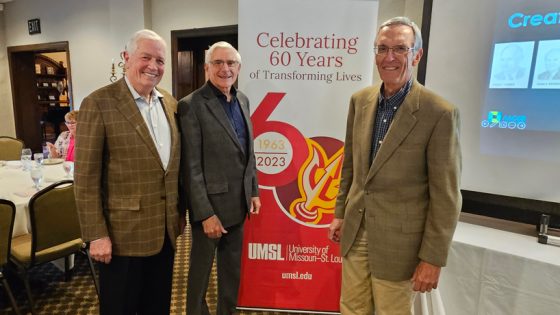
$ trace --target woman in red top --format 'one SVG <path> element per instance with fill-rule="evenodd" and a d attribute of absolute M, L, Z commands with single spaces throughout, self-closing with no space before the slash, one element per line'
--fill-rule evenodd
<path fill-rule="evenodd" d="M 74 161 L 74 147 L 76 126 L 76 122 L 78 111 L 74 110 L 69 112 L 65 116 L 65 123 L 68 129 L 68 130 L 61 133 L 54 144 L 47 142 L 47 144 L 49 151 L 49 158 L 62 158 L 68 161 Z"/>

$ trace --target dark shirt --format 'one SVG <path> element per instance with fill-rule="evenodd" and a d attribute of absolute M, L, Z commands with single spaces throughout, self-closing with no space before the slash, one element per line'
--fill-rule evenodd
<path fill-rule="evenodd" d="M 387 98 L 383 96 L 384 85 L 381 86 L 381 90 L 378 99 L 378 104 L 372 134 L 372 143 L 370 157 L 370 164 L 371 164 L 380 148 L 392 122 L 395 114 L 404 100 L 411 88 L 412 84 L 412 78 L 395 94 Z"/>
<path fill-rule="evenodd" d="M 222 105 L 231 125 L 237 136 L 239 142 L 242 148 L 244 153 L 247 152 L 248 136 L 247 127 L 237 97 L 237 91 L 234 86 L 231 87 L 230 92 L 231 96 L 231 100 L 228 102 L 225 94 L 224 94 L 209 81 L 207 82 L 212 89 Z"/>

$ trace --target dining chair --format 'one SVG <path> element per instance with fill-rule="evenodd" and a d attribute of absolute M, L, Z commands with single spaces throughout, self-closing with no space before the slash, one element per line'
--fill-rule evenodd
<path fill-rule="evenodd" d="M 0 280 L 7 294 L 15 313 L 19 315 L 20 313 L 9 285 L 3 274 L 4 266 L 7 264 L 10 253 L 10 247 L 15 216 L 16 207 L 11 201 L 0 199 Z"/>
<path fill-rule="evenodd" d="M 6 136 L 0 136 L 0 160 L 20 160 L 22 151 L 24 145 L 23 141 L 12 137 Z"/>
<path fill-rule="evenodd" d="M 31 229 L 30 233 L 12 239 L 11 254 L 11 260 L 15 265 L 19 275 L 23 280 L 31 308 L 32 313 L 35 314 L 34 305 L 28 278 L 28 270 L 35 266 L 61 258 L 65 258 L 65 282 L 70 279 L 69 260 L 70 254 L 79 253 L 86 254 L 91 274 L 98 295 L 99 297 L 99 288 L 93 264 L 85 243 L 81 238 L 81 232 L 77 213 L 72 180 L 64 180 L 55 183 L 43 189 L 32 196 L 29 202 L 29 212 Z"/>

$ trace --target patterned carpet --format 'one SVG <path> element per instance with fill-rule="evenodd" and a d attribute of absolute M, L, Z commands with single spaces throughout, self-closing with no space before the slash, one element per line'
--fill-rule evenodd
<path fill-rule="evenodd" d="M 74 275 L 68 283 L 63 281 L 63 272 L 50 263 L 37 267 L 30 272 L 30 283 L 36 304 L 36 310 L 38 314 L 69 314 L 73 315 L 88 314 L 98 314 L 98 302 L 94 287 L 87 264 L 87 260 L 83 255 L 78 255 L 75 260 Z M 190 250 L 190 232 L 188 228 L 186 232 L 178 238 L 178 248 L 175 259 L 174 274 L 171 307 L 171 314 L 186 314 L 185 306 L 188 265 L 188 254 Z M 22 314 L 30 313 L 28 302 L 23 285 L 17 276 L 8 272 L 6 276 L 14 294 Z M 216 310 L 217 289 L 216 284 L 216 270 L 214 265 L 207 296 L 207 300 L 211 313 L 214 314 Z M 3 288 L 0 288 L 0 314 L 13 314 L 11 306 Z M 287 314 L 276 312 L 245 312 L 241 315 L 270 315 Z"/>

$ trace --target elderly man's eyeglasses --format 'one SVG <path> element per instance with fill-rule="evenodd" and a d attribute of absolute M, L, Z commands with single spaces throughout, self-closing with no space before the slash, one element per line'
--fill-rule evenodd
<path fill-rule="evenodd" d="M 214 61 L 210 61 L 209 63 L 215 66 L 220 67 L 224 65 L 225 63 L 230 69 L 238 64 L 238 61 L 232 60 L 212 60 Z"/>
<path fill-rule="evenodd" d="M 378 46 L 374 48 L 374 50 L 376 55 L 384 55 L 388 54 L 391 49 L 394 55 L 404 55 L 408 53 L 409 51 L 413 51 L 415 49 L 405 46 L 398 46 L 392 47 L 382 46 Z"/>
<path fill-rule="evenodd" d="M 70 125 L 75 125 L 76 123 L 76 121 L 65 121 L 65 124 Z"/>

